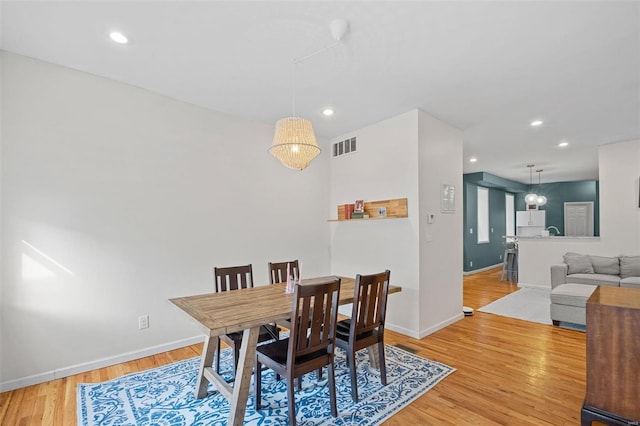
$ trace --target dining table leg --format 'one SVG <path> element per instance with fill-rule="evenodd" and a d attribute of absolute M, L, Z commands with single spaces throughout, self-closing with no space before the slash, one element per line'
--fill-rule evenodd
<path fill-rule="evenodd" d="M 209 381 L 205 376 L 205 369 L 212 368 L 214 356 L 218 349 L 219 341 L 218 336 L 207 336 L 205 339 L 201 359 L 198 377 L 196 385 L 196 399 L 200 399 L 206 396 L 208 387 Z"/>
<path fill-rule="evenodd" d="M 233 393 L 230 402 L 230 411 L 227 425 L 239 426 L 243 425 L 253 369 L 255 364 L 256 350 L 260 330 L 260 326 L 244 330 L 237 368 L 236 375 L 236 379 L 233 388 Z"/>

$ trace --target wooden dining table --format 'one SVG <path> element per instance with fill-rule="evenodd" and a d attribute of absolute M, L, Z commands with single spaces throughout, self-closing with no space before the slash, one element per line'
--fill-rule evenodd
<path fill-rule="evenodd" d="M 170 301 L 201 325 L 205 338 L 195 393 L 197 399 L 207 396 L 208 383 L 214 384 L 218 390 L 230 403 L 230 411 L 227 425 L 243 425 L 260 328 L 263 325 L 288 320 L 292 314 L 292 295 L 285 292 L 286 283 L 279 283 L 229 291 L 197 295 L 170 299 Z M 233 387 L 216 372 L 213 362 L 219 343 L 218 336 L 241 331 L 243 336 Z M 355 279 L 341 276 L 341 281 L 339 301 L 340 305 L 352 303 L 355 289 Z M 301 285 L 323 282 L 332 277 L 320 277 L 302 280 Z M 401 287 L 389 286 L 389 294 L 401 291 Z M 376 351 L 370 350 L 371 357 Z"/>

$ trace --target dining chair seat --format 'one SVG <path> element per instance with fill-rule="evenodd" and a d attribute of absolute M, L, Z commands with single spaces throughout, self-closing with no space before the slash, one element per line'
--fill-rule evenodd
<path fill-rule="evenodd" d="M 346 319 L 338 322 L 336 333 L 337 337 L 346 341 L 349 339 L 350 325 L 350 319 Z M 373 336 L 374 334 L 378 335 L 378 330 L 369 330 L 371 331 L 366 331 L 356 335 L 356 339 L 364 339 L 362 338 Z"/>
<path fill-rule="evenodd" d="M 281 329 L 271 324 L 261 326 L 259 334 L 259 343 L 265 341 L 276 339 L 279 334 Z M 243 332 L 235 332 L 224 335 L 226 336 L 239 344 L 242 340 L 243 336 Z"/>

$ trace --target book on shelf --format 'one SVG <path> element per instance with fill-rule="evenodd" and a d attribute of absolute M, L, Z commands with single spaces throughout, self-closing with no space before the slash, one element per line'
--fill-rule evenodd
<path fill-rule="evenodd" d="M 362 212 L 353 212 L 351 215 L 351 219 L 360 219 L 364 218 L 364 213 Z"/>
<path fill-rule="evenodd" d="M 352 218 L 352 215 L 354 211 L 354 204 L 346 204 L 344 205 L 345 209 L 345 219 L 348 220 Z"/>

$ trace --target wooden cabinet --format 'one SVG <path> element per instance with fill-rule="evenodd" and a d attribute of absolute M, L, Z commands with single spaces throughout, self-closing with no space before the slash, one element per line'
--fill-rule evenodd
<path fill-rule="evenodd" d="M 635 424 L 640 421 L 640 289 L 599 286 L 588 300 L 586 306 L 587 352 L 586 356 L 587 388 L 582 414 L 582 425 L 585 426 L 596 420 L 610 425 Z"/>
<path fill-rule="evenodd" d="M 408 217 L 407 198 L 400 198 L 398 199 L 372 201 L 364 201 L 364 213 L 370 216 L 368 218 L 356 219 L 346 219 L 345 214 L 345 205 L 338 205 L 337 208 L 338 219 L 329 220 L 330 222 L 341 221 L 350 221 L 380 219 L 391 219 L 404 218 Z M 385 213 L 384 215 L 380 214 L 380 208 L 384 208 Z"/>

